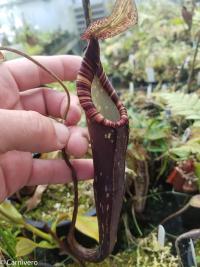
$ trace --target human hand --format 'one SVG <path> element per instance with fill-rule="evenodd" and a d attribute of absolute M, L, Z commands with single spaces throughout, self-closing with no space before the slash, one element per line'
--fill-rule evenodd
<path fill-rule="evenodd" d="M 55 183 L 68 183 L 71 179 L 71 172 L 62 159 L 50 160 L 32 159 L 32 152 L 47 152 L 59 150 L 65 147 L 68 153 L 80 158 L 86 153 L 88 146 L 87 130 L 74 125 L 80 120 L 81 113 L 77 96 L 71 96 L 71 103 L 66 123 L 69 127 L 63 125 L 48 117 L 63 118 L 67 105 L 67 98 L 65 93 L 61 93 L 48 88 L 41 87 L 42 84 L 54 82 L 53 78 L 48 74 L 32 63 L 25 59 L 16 59 L 1 64 L 0 67 L 0 201 L 2 201 L 7 197 L 26 185 L 33 185 Z M 52 71 L 63 80 L 75 80 L 77 73 L 81 63 L 81 58 L 74 56 L 54 56 L 50 57 L 36 57 L 37 60 Z M 80 180 L 93 177 L 93 166 L 91 160 L 75 159 L 72 163 Z"/>

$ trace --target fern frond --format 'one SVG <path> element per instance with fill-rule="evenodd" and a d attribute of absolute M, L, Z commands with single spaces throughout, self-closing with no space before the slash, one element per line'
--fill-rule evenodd
<path fill-rule="evenodd" d="M 182 116 L 186 118 L 184 119 L 191 120 L 200 120 L 200 99 L 198 95 L 194 93 L 193 94 L 175 93 L 162 93 L 158 95 L 160 96 L 171 110 L 172 111 L 172 115 L 177 116 Z"/>

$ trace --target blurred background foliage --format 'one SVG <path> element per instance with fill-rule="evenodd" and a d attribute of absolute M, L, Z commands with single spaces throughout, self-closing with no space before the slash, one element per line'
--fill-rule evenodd
<path fill-rule="evenodd" d="M 147 80 L 146 68 L 149 67 L 153 68 L 155 72 L 155 81 L 159 83 L 165 82 L 170 83 L 175 83 L 178 72 L 182 65 L 185 70 L 185 75 L 181 78 L 186 81 L 187 77 L 188 64 L 192 61 L 193 53 L 199 29 L 200 17 L 200 10 L 198 7 L 195 11 L 192 30 L 189 32 L 187 26 L 181 14 L 181 6 L 177 5 L 177 3 L 172 1 L 152 1 L 146 1 L 138 7 L 140 16 L 138 27 L 131 30 L 123 35 L 107 41 L 103 44 L 104 57 L 104 62 L 107 73 L 122 80 L 127 87 L 129 80 L 134 80 L 138 84 L 148 81 Z M 195 69 L 198 70 L 200 57 L 198 56 L 196 67 Z"/>

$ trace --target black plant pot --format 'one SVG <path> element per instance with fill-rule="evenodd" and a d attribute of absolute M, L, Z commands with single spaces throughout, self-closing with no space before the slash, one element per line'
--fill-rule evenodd
<path fill-rule="evenodd" d="M 146 234 L 147 234 L 152 231 L 152 225 L 157 226 L 167 217 L 175 212 L 181 208 L 187 203 L 191 196 L 190 195 L 172 192 L 160 192 L 160 197 L 155 198 L 154 196 L 150 197 L 148 197 L 145 210 L 142 216 L 139 220 L 140 225 L 144 228 Z M 188 229 L 183 229 L 182 222 L 183 221 L 178 219 L 180 218 L 175 218 L 175 220 L 171 220 L 167 222 L 164 226 L 167 233 L 174 235 L 178 235 L 182 233 Z"/>
<path fill-rule="evenodd" d="M 187 231 L 194 229 L 196 229 L 200 228 L 200 209 L 198 208 L 191 207 L 182 214 L 182 219 L 184 228 L 188 230 Z"/>
<path fill-rule="evenodd" d="M 196 260 L 194 258 L 192 249 L 190 244 L 191 240 L 192 239 L 186 238 L 188 239 L 184 239 L 180 241 L 178 245 L 179 253 L 179 259 L 182 265 L 182 267 L 194 267 L 197 265 L 195 264 Z"/>
<path fill-rule="evenodd" d="M 199 254 L 199 247 L 200 233 L 200 229 L 195 229 L 190 231 L 189 231 L 179 236 L 176 241 L 176 247 L 180 262 L 181 266 L 184 267 L 191 267 L 191 266 L 195 267 L 199 266 L 198 263 L 198 261 L 196 255 L 197 250 Z M 198 246 L 195 248 L 196 244 Z M 198 243 L 198 244 L 195 243 L 199 242 Z"/>

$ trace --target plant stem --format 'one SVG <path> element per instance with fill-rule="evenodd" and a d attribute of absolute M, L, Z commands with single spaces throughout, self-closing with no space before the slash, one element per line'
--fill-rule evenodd
<path fill-rule="evenodd" d="M 51 235 L 44 232 L 38 229 L 30 224 L 24 223 L 24 225 L 23 225 L 25 229 L 31 232 L 39 237 L 40 237 L 45 240 L 50 241 L 48 242 L 52 243 L 53 239 Z M 55 239 L 54 241 L 56 241 Z"/>
<path fill-rule="evenodd" d="M 198 53 L 199 46 L 200 42 L 200 34 L 199 32 L 196 46 L 193 60 L 191 69 L 190 74 L 188 80 L 187 89 L 187 93 L 189 93 L 191 88 L 192 81 L 194 73 L 195 66 Z"/>
<path fill-rule="evenodd" d="M 90 0 L 82 0 L 82 3 L 84 11 L 84 12 L 86 23 L 87 28 L 90 24 L 91 22 L 92 13 L 91 10 Z"/>
<path fill-rule="evenodd" d="M 135 225 L 137 231 L 140 236 L 144 235 L 143 234 L 141 230 L 137 221 L 136 215 L 135 212 L 134 205 L 132 205 L 132 209 L 131 207 L 133 221 Z"/>

